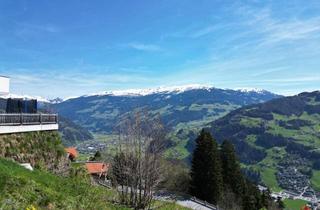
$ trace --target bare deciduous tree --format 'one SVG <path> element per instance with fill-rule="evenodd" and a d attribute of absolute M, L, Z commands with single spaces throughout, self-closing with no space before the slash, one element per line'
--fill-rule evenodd
<path fill-rule="evenodd" d="M 113 172 L 114 178 L 120 197 L 121 203 L 134 207 L 136 209 L 145 209 L 149 208 L 153 198 L 153 192 L 161 180 L 161 160 L 164 148 L 165 136 L 164 127 L 160 120 L 159 116 L 153 116 L 146 111 L 136 111 L 135 113 L 125 116 L 117 126 L 118 138 L 117 152 L 114 158 L 113 165 Z"/>

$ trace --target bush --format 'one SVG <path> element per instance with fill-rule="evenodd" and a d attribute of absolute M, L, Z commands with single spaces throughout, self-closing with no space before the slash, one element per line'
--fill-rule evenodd
<path fill-rule="evenodd" d="M 189 170 L 186 165 L 182 162 L 176 161 L 163 161 L 164 169 L 164 176 L 159 188 L 174 192 L 184 193 L 188 192 L 190 179 Z"/>

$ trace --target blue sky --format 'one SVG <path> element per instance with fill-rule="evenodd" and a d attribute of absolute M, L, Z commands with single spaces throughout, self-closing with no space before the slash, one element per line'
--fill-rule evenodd
<path fill-rule="evenodd" d="M 287 1 L 283 0 L 266 1 L 196 0 L 115 0 L 92 0 L 88 1 L 70 0 L 32 0 L 0 0 L 0 74 L 11 76 L 11 91 L 18 94 L 38 95 L 49 98 L 81 95 L 104 90 L 119 90 L 131 88 L 142 88 L 172 85 L 199 84 L 208 84 L 223 88 L 238 88 L 245 87 L 266 89 L 278 93 L 289 95 L 304 91 L 320 90 L 320 0 Z"/>

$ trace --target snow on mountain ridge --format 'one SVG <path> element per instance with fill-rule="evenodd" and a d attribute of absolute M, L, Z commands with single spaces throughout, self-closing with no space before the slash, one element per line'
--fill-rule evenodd
<path fill-rule="evenodd" d="M 19 95 L 10 93 L 10 94 L 0 96 L 0 98 L 8 99 L 9 98 L 21 98 L 27 100 L 32 100 L 32 99 L 36 100 L 40 102 L 50 103 L 50 101 L 49 100 L 39 96 L 35 96 L 23 95 Z"/>
<path fill-rule="evenodd" d="M 251 93 L 249 92 L 263 93 L 268 92 L 266 90 L 257 88 L 237 88 L 234 90 L 242 92 Z"/>
<path fill-rule="evenodd" d="M 39 96 L 20 95 L 14 94 L 9 94 L 0 97 L 3 98 L 14 98 L 35 99 L 41 102 L 54 104 L 56 103 L 60 103 L 68 100 L 77 98 L 81 97 L 100 96 L 108 96 L 106 95 L 115 96 L 125 96 L 130 97 L 145 96 L 153 94 L 177 94 L 182 93 L 186 91 L 203 89 L 204 90 L 209 90 L 215 88 L 215 87 L 211 85 L 189 84 L 191 85 L 171 86 L 161 86 L 156 88 L 136 89 L 120 90 L 110 91 L 106 91 L 79 96 L 68 97 L 63 99 L 59 98 L 49 100 Z M 254 88 L 236 88 L 235 91 L 239 91 L 245 93 L 250 93 L 255 92 L 261 94 L 268 92 L 268 91 L 262 89 Z M 233 90 L 231 89 L 226 89 L 220 88 L 223 90 Z"/>
<path fill-rule="evenodd" d="M 193 85 L 176 86 L 172 86 L 168 87 L 162 86 L 156 88 L 138 89 L 119 90 L 115 91 L 104 91 L 104 92 L 85 95 L 85 97 L 92 96 L 101 96 L 105 95 L 120 96 L 144 96 L 153 94 L 164 93 L 181 93 L 189 90 L 198 89 L 210 89 L 214 86 L 193 84 Z"/>

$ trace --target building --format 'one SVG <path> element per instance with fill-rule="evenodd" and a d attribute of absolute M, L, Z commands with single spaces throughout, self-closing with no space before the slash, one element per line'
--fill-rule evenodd
<path fill-rule="evenodd" d="M 103 177 L 106 179 L 107 174 L 110 167 L 110 164 L 101 162 L 89 162 L 85 163 L 88 173 L 94 178 L 99 178 L 99 179 Z"/>
<path fill-rule="evenodd" d="M 10 78 L 4 76 L 0 76 L 0 134 L 6 134 L 26 132 L 39 131 L 43 131 L 58 130 L 58 114 L 47 114 L 39 112 L 37 106 L 37 100 L 33 100 L 22 98 L 12 98 L 10 95 Z"/>
<path fill-rule="evenodd" d="M 65 148 L 66 154 L 67 152 L 68 158 L 72 161 L 74 161 L 78 156 L 78 152 L 76 148 L 74 147 L 68 147 L 70 148 Z"/>
<path fill-rule="evenodd" d="M 10 78 L 4 76 L 0 76 L 0 95 L 5 95 L 9 94 L 10 82 Z"/>

